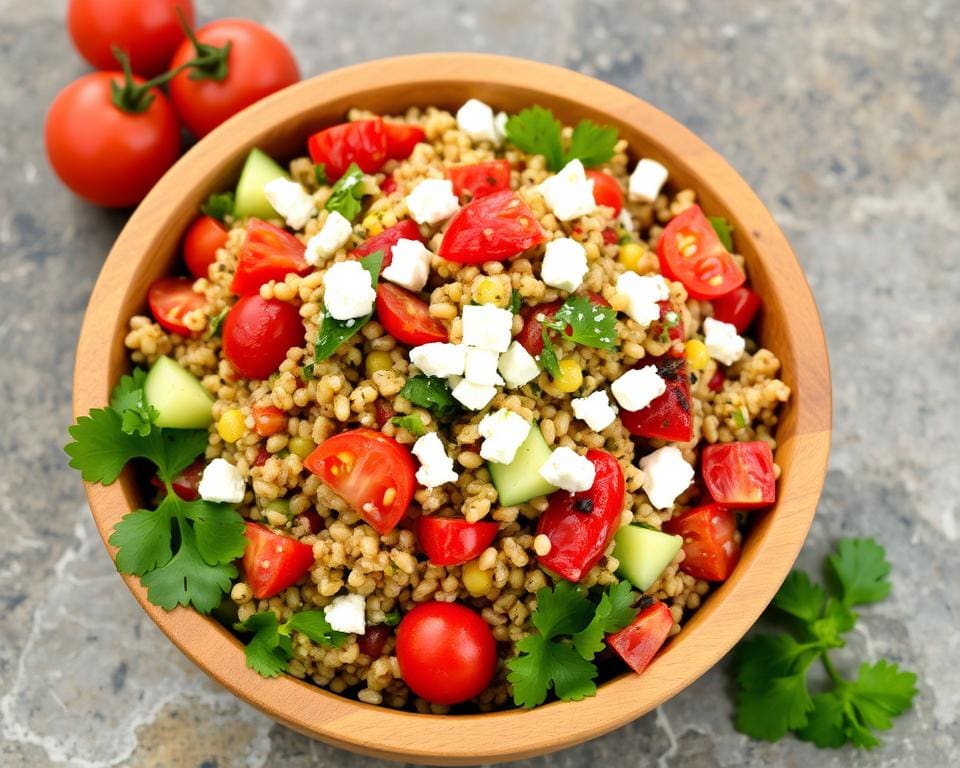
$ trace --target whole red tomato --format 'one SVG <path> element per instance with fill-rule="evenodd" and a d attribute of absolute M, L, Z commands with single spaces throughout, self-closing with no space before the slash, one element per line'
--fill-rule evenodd
<path fill-rule="evenodd" d="M 113 82 L 123 86 L 124 78 L 120 72 L 98 72 L 85 75 L 67 86 L 58 94 L 48 110 L 44 131 L 47 154 L 51 165 L 64 184 L 81 197 L 105 207 L 128 207 L 138 203 L 178 157 L 180 149 L 180 132 L 175 114 L 165 96 L 156 89 L 151 89 L 152 100 L 142 112 L 128 112 L 113 104 L 111 86 Z M 135 77 L 136 84 L 144 82 Z"/>
<path fill-rule="evenodd" d="M 300 80 L 298 66 L 288 46 L 262 25 L 243 19 L 220 19 L 195 30 L 195 36 L 200 45 L 199 56 L 211 56 L 214 60 L 209 67 L 181 72 L 169 82 L 170 98 L 184 124 L 197 137 L 204 136 L 235 113 L 266 96 Z M 183 40 L 169 66 L 173 69 L 197 57 L 198 51 L 193 41 Z M 218 61 L 215 53 L 218 49 L 221 53 Z M 195 79 L 201 72 L 207 76 Z M 230 43 L 229 51 L 224 49 Z"/>
<path fill-rule="evenodd" d="M 179 8 L 186 23 L 192 26 L 194 21 L 194 11 L 192 0 L 70 0 L 67 15 L 68 29 L 77 51 L 94 67 L 103 71 L 117 68 L 117 61 L 111 48 L 115 44 L 129 55 L 133 72 L 148 78 L 164 72 L 176 48 L 186 36 L 175 10 Z"/>

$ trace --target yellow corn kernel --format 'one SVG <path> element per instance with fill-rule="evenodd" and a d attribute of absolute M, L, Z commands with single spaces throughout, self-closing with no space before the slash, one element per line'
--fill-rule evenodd
<path fill-rule="evenodd" d="M 481 597 L 489 592 L 493 584 L 491 571 L 485 571 L 480 568 L 479 563 L 479 558 L 463 564 L 461 577 L 464 585 L 471 596 L 476 597 Z"/>
<path fill-rule="evenodd" d="M 627 243 L 621 246 L 618 257 L 619 262 L 628 270 L 633 271 L 637 271 L 641 260 L 645 254 L 645 249 L 640 243 Z"/>
<path fill-rule="evenodd" d="M 479 304 L 491 304 L 498 307 L 503 308 L 509 304 L 510 296 L 507 290 L 504 282 L 490 277 L 483 277 L 474 284 L 473 291 L 475 301 Z"/>
<path fill-rule="evenodd" d="M 226 442 L 230 443 L 234 443 L 243 437 L 246 428 L 244 417 L 240 409 L 232 409 L 227 411 L 222 415 L 217 424 L 217 430 L 222 439 Z"/>
<path fill-rule="evenodd" d="M 567 358 L 559 361 L 559 366 L 560 372 L 553 382 L 557 389 L 565 393 L 573 393 L 581 387 L 583 380 L 582 370 L 580 364 L 575 360 L 571 358 Z"/>
<path fill-rule="evenodd" d="M 383 224 L 380 218 L 374 214 L 368 214 L 362 221 L 362 225 L 368 237 L 375 236 L 383 231 Z"/>
<path fill-rule="evenodd" d="M 309 438 L 296 436 L 289 439 L 287 447 L 290 452 L 296 455 L 301 459 L 305 459 L 316 447 L 315 443 Z"/>
<path fill-rule="evenodd" d="M 365 373 L 368 378 L 372 378 L 375 372 L 382 371 L 391 370 L 393 366 L 392 358 L 388 352 L 380 350 L 376 350 L 368 353 L 365 359 Z"/>
<path fill-rule="evenodd" d="M 710 357 L 705 344 L 701 341 L 697 339 L 690 339 L 685 344 L 685 352 L 688 363 L 694 369 L 699 370 L 703 370 L 709 361 Z"/>

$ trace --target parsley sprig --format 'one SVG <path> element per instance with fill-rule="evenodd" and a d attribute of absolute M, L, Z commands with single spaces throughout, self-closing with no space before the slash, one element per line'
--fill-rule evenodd
<path fill-rule="evenodd" d="M 791 619 L 795 631 L 790 634 L 754 636 L 738 645 L 733 661 L 738 686 L 736 728 L 754 738 L 775 742 L 791 730 L 801 739 L 814 742 L 818 747 L 838 747 L 848 742 L 857 747 L 869 749 L 880 743 L 873 731 L 892 728 L 892 718 L 908 710 L 916 693 L 916 675 L 884 660 L 861 664 L 855 679 L 842 678 L 827 652 L 845 645 L 842 635 L 854 628 L 858 614 L 851 607 L 883 600 L 892 588 L 887 578 L 890 570 L 883 548 L 872 539 L 843 539 L 827 561 L 827 589 L 813 582 L 804 571 L 791 571 L 772 604 Z M 806 682 L 809 665 L 820 658 L 833 688 L 811 696 Z"/>
<path fill-rule="evenodd" d="M 333 355 L 342 344 L 350 338 L 372 318 L 373 313 L 357 318 L 346 320 L 337 320 L 324 311 L 315 346 L 315 362 L 326 360 Z M 383 261 L 383 252 L 378 250 L 359 260 L 361 265 L 367 270 L 371 277 L 372 287 L 376 289 Z"/>
<path fill-rule="evenodd" d="M 395 416 L 391 418 L 391 423 L 395 426 L 405 429 L 417 438 L 425 434 L 427 430 L 419 416 L 416 414 L 408 414 L 401 416 Z"/>
<path fill-rule="evenodd" d="M 616 348 L 616 313 L 609 307 L 594 303 L 587 296 L 571 295 L 564 303 L 543 325 L 548 328 L 560 332 L 563 338 L 585 346 L 603 350 L 611 350 Z"/>
<path fill-rule="evenodd" d="M 329 197 L 324 207 L 329 211 L 336 211 L 345 217 L 348 221 L 353 222 L 362 209 L 362 199 L 364 195 L 363 173 L 356 163 L 351 163 L 344 175 L 334 184 Z"/>
<path fill-rule="evenodd" d="M 262 676 L 271 678 L 284 673 L 293 657 L 292 631 L 300 632 L 316 643 L 340 648 L 348 635 L 332 629 L 322 610 L 309 610 L 293 614 L 286 622 L 280 623 L 272 610 L 251 615 L 246 621 L 235 624 L 234 628 L 241 632 L 253 633 L 253 637 L 245 644 L 246 665 Z"/>
<path fill-rule="evenodd" d="M 533 106 L 508 119 L 505 128 L 507 140 L 519 149 L 530 154 L 544 155 L 549 171 L 558 172 L 571 160 L 578 159 L 587 167 L 597 166 L 609 160 L 613 155 L 617 137 L 617 129 L 598 125 L 587 119 L 581 121 L 574 129 L 568 146 L 564 147 L 562 137 L 562 126 L 550 110 L 539 106 Z"/>
<path fill-rule="evenodd" d="M 408 379 L 399 395 L 417 406 L 427 409 L 436 417 L 440 419 L 450 418 L 461 410 L 461 406 L 453 396 L 446 379 L 419 374 Z"/>

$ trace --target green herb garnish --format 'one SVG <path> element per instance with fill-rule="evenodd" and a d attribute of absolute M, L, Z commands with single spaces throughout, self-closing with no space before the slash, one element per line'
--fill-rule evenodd
<path fill-rule="evenodd" d="M 362 199 L 364 195 L 363 173 L 356 163 L 352 163 L 344 174 L 334 185 L 331 194 L 324 207 L 331 212 L 336 211 L 349 221 L 353 222 L 362 209 Z"/>
<path fill-rule="evenodd" d="M 426 429 L 418 415 L 414 414 L 409 414 L 402 416 L 395 416 L 391 418 L 391 423 L 395 426 L 405 429 L 416 437 L 426 434 Z"/>
<path fill-rule="evenodd" d="M 538 360 L 542 368 L 550 375 L 552 379 L 556 379 L 560 374 L 559 363 L 555 348 L 550 338 L 546 328 L 541 327 L 541 334 L 543 346 L 540 354 Z"/>
<path fill-rule="evenodd" d="M 543 326 L 558 331 L 564 339 L 596 349 L 611 350 L 616 348 L 616 313 L 609 307 L 593 303 L 588 297 L 577 295 L 573 295 L 568 298 L 552 317 L 544 321 Z"/>
<path fill-rule="evenodd" d="M 557 172 L 573 159 L 579 159 L 587 167 L 599 165 L 609 160 L 613 155 L 617 137 L 616 129 L 597 125 L 589 120 L 583 120 L 575 127 L 568 148 L 564 148 L 561 134 L 562 126 L 550 110 L 534 105 L 507 119 L 505 130 L 507 140 L 519 149 L 527 153 L 544 155 L 549 171 Z"/>
<path fill-rule="evenodd" d="M 271 678 L 284 673 L 293 657 L 292 631 L 296 631 L 305 635 L 313 642 L 334 647 L 341 647 L 347 635 L 331 628 L 322 610 L 312 610 L 296 613 L 287 621 L 281 624 L 272 610 L 252 615 L 244 622 L 236 624 L 234 628 L 242 632 L 251 632 L 255 635 L 245 644 L 246 665 L 262 676 Z"/>
<path fill-rule="evenodd" d="M 349 339 L 372 318 L 373 312 L 362 317 L 345 320 L 337 320 L 324 311 L 315 346 L 315 356 L 314 363 L 325 360 L 332 356 L 342 344 Z M 376 288 L 383 261 L 383 252 L 378 250 L 359 260 L 361 265 L 367 270 L 371 277 L 372 287 Z M 309 366 L 310 373 L 308 377 L 312 377 L 313 364 L 304 367 L 304 373 Z"/>
<path fill-rule="evenodd" d="M 314 175 L 317 185 L 321 187 L 330 184 L 326 173 L 326 167 L 324 163 L 318 163 L 313 166 Z"/>
<path fill-rule="evenodd" d="M 733 252 L 733 244 L 732 237 L 733 227 L 725 217 L 719 216 L 708 217 L 710 223 L 717 235 L 719 239 L 727 251 Z"/>
<path fill-rule="evenodd" d="M 460 405 L 453 396 L 446 379 L 419 374 L 407 380 L 399 395 L 412 403 L 429 411 L 438 418 L 449 418 L 461 410 Z"/>
<path fill-rule="evenodd" d="M 227 192 L 211 194 L 205 203 L 201 205 L 201 211 L 205 214 L 222 222 L 227 217 L 233 215 L 235 205 L 233 192 L 227 191 Z"/>
<path fill-rule="evenodd" d="M 207 338 L 219 338 L 222 333 L 222 326 L 229 312 L 229 306 L 210 319 L 208 329 Z"/>
<path fill-rule="evenodd" d="M 519 314 L 522 306 L 522 296 L 518 290 L 514 289 L 511 294 L 509 308 L 512 314 L 516 315 Z"/>

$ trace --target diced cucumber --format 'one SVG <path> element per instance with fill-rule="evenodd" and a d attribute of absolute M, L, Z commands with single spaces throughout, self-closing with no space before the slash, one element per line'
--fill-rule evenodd
<path fill-rule="evenodd" d="M 148 403 L 158 410 L 159 415 L 155 422 L 157 426 L 185 429 L 198 429 L 207 427 L 213 420 L 212 411 L 213 399 L 196 378 L 172 359 L 163 355 L 154 364 L 147 375 L 144 386 L 144 394 Z"/>
<path fill-rule="evenodd" d="M 632 524 L 620 528 L 615 535 L 615 544 L 614 557 L 621 563 L 618 572 L 642 591 L 649 589 L 676 556 L 682 546 L 683 540 L 681 536 L 671 535 L 655 530 Z"/>
<path fill-rule="evenodd" d="M 543 479 L 539 472 L 540 467 L 550 458 L 551 450 L 544 439 L 538 425 L 534 425 L 530 430 L 526 439 L 520 446 L 511 464 L 502 464 L 487 462 L 492 481 L 498 492 L 500 505 L 511 506 L 554 492 L 557 488 Z"/>
<path fill-rule="evenodd" d="M 267 183 L 279 177 L 289 179 L 289 174 L 269 156 L 255 147 L 250 152 L 246 160 L 236 188 L 234 214 L 238 217 L 255 217 L 263 219 L 275 218 L 277 214 L 266 198 L 263 189 Z"/>

